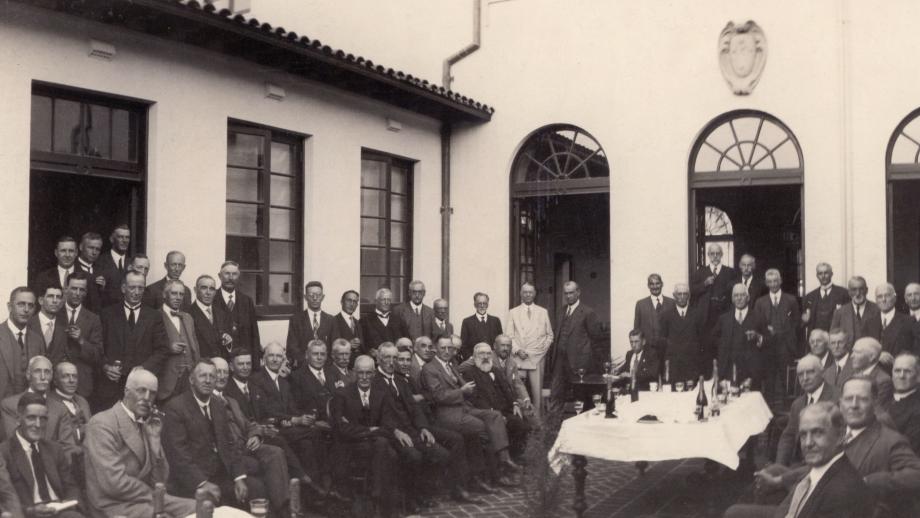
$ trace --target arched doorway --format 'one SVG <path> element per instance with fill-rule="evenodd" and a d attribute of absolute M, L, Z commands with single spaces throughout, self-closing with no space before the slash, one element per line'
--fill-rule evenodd
<path fill-rule="evenodd" d="M 538 289 L 537 303 L 547 308 L 553 315 L 557 314 L 561 303 L 561 284 L 574 279 L 581 287 L 583 300 L 594 307 L 603 320 L 609 319 L 610 299 L 609 165 L 603 149 L 595 138 L 581 128 L 565 124 L 556 124 L 541 128 L 527 137 L 513 161 L 510 181 L 511 203 L 511 254 L 510 297 L 513 305 L 519 303 L 519 287 L 524 282 L 532 282 Z"/>
<path fill-rule="evenodd" d="M 788 127 L 772 115 L 755 110 L 740 110 L 723 114 L 706 125 L 694 145 L 689 159 L 690 233 L 689 263 L 691 272 L 705 264 L 705 247 L 708 242 L 717 242 L 723 245 L 724 254 L 723 263 L 734 267 L 743 254 L 752 254 L 757 260 L 757 275 L 762 275 L 769 268 L 779 268 L 783 278 L 783 290 L 801 297 L 804 293 L 802 221 L 803 177 L 804 172 L 802 151 L 794 135 Z"/>
<path fill-rule="evenodd" d="M 908 283 L 920 281 L 920 205 L 917 201 L 920 197 L 920 108 L 912 112 L 899 123 L 889 141 L 886 157 L 887 197 L 887 234 L 888 278 L 895 286 L 899 294 L 903 294 L 903 290 Z"/>

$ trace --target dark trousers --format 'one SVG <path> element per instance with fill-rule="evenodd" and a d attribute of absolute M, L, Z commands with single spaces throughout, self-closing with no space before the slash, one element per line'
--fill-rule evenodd
<path fill-rule="evenodd" d="M 417 497 L 426 492 L 433 493 L 431 485 L 438 468 L 446 463 L 450 456 L 449 451 L 436 442 L 432 444 L 425 444 L 418 433 L 410 434 L 413 442 L 413 446 L 406 446 L 393 439 L 391 444 L 400 459 L 402 490 L 407 497 Z"/>
<path fill-rule="evenodd" d="M 284 451 L 278 447 L 263 443 L 257 450 L 250 452 L 245 456 L 256 461 L 254 467 L 251 462 L 247 462 L 247 468 L 257 468 L 252 472 L 247 471 L 247 480 L 251 474 L 257 476 L 264 484 L 264 491 L 267 495 L 271 506 L 276 512 L 285 510 L 290 499 L 290 489 L 289 485 L 290 477 Z M 250 495 L 249 499 L 256 498 Z"/>
<path fill-rule="evenodd" d="M 316 482 L 320 484 L 322 475 L 328 472 L 328 453 L 331 448 L 331 441 L 322 431 L 301 426 L 292 426 L 280 428 L 280 435 L 295 453 L 305 474 Z"/>
<path fill-rule="evenodd" d="M 552 377 L 550 391 L 550 400 L 547 405 L 547 409 L 549 413 L 560 413 L 563 411 L 569 387 L 570 368 L 569 368 L 567 356 L 564 351 L 558 351 L 557 357 L 553 363 Z"/>
<path fill-rule="evenodd" d="M 398 457 L 390 442 L 387 438 L 379 436 L 373 436 L 363 440 L 352 442 L 336 442 L 333 451 L 332 476 L 335 481 L 346 480 L 355 461 L 366 463 L 369 470 L 369 485 L 372 497 L 383 507 L 391 510 L 395 503 L 396 483 L 396 469 Z"/>
<path fill-rule="evenodd" d="M 525 448 L 528 435 L 531 430 L 529 423 L 526 420 L 511 413 L 504 414 L 506 419 L 506 423 L 509 439 L 509 453 L 513 456 L 517 456 L 523 453 Z"/>
<path fill-rule="evenodd" d="M 448 429 L 435 426 L 428 427 L 428 431 L 434 436 L 437 443 L 448 452 L 448 459 L 442 464 L 443 478 L 445 484 L 452 488 L 461 486 L 467 482 L 469 475 L 469 466 L 467 460 L 467 452 L 463 435 Z"/>
<path fill-rule="evenodd" d="M 298 456 L 283 436 L 279 435 L 269 438 L 264 438 L 264 443 L 278 448 L 281 450 L 287 464 L 287 469 L 291 477 L 297 478 L 301 478 L 306 474 Z"/>

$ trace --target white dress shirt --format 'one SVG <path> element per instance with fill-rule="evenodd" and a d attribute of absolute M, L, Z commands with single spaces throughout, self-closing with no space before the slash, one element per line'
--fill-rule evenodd
<path fill-rule="evenodd" d="M 165 304 L 161 307 L 163 312 L 167 317 L 168 319 L 176 329 L 177 333 L 181 333 L 181 328 L 182 324 L 179 315 L 173 316 L 173 313 L 175 311 Z"/>
<path fill-rule="evenodd" d="M 13 334 L 14 339 L 18 340 L 18 335 L 21 331 L 22 333 L 23 344 L 27 344 L 28 330 L 28 326 L 25 326 L 21 329 L 17 328 L 13 322 L 11 318 L 7 320 L 8 327 Z"/>
<path fill-rule="evenodd" d="M 22 437 L 18 430 L 15 434 L 18 441 L 21 447 L 25 452 L 25 456 L 28 462 L 33 475 L 33 480 L 36 480 L 35 471 L 31 456 L 32 452 L 31 448 L 32 444 L 29 441 Z M 58 497 L 54 491 L 46 475 L 45 477 L 49 495 L 52 501 L 58 500 Z M 33 501 L 37 503 L 42 501 L 42 497 L 40 495 L 37 483 L 33 485 Z M 40 453 L 40 447 L 36 444 L 36 447 Z"/>
<path fill-rule="evenodd" d="M 70 268 L 63 268 L 58 264 L 57 269 L 62 288 L 66 286 L 66 279 L 69 274 L 73 272 L 74 268 L 72 264 Z"/>
<path fill-rule="evenodd" d="M 911 390 L 906 392 L 901 393 L 895 392 L 893 395 L 895 403 L 911 395 L 918 390 L 915 388 Z"/>
<path fill-rule="evenodd" d="M 122 255 L 118 254 L 114 249 L 110 249 L 110 253 L 114 264 L 117 269 L 120 260 L 122 268 L 127 268 L 128 264 L 127 263 L 127 258 L 126 254 Z"/>
<path fill-rule="evenodd" d="M 545 355 L 552 343 L 554 337 L 548 313 L 546 309 L 535 304 L 520 304 L 510 310 L 506 320 L 506 333 L 511 337 L 513 354 L 522 349 L 528 356 L 527 360 L 516 357 L 518 368 L 526 370 L 533 370 L 541 366 Z M 531 311 L 528 317 L 528 307 Z"/>
<path fill-rule="evenodd" d="M 123 304 L 123 310 L 125 315 L 125 319 L 128 320 L 130 317 L 131 308 L 134 310 L 135 318 L 136 323 L 139 318 L 140 314 L 141 304 L 137 304 L 136 306 L 131 307 L 124 303 Z"/>
<path fill-rule="evenodd" d="M 895 314 L 895 309 L 893 308 L 886 312 L 881 312 L 881 320 L 883 329 L 890 325 L 893 318 Z"/>
<path fill-rule="evenodd" d="M 65 304 L 67 320 L 68 322 L 72 321 L 76 322 L 79 317 L 80 312 L 82 308 L 82 304 L 76 307 L 72 307 L 68 304 Z"/>

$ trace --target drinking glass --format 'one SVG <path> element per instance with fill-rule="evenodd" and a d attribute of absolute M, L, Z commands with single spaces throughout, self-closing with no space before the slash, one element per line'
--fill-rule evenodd
<path fill-rule="evenodd" d="M 581 414 L 584 408 L 584 402 L 580 400 L 576 400 L 574 403 L 574 408 L 576 415 Z"/>
<path fill-rule="evenodd" d="M 592 401 L 594 405 L 595 414 L 600 414 L 602 411 L 602 399 L 603 399 L 601 394 L 592 394 Z"/>
<path fill-rule="evenodd" d="M 579 381 L 583 383 L 584 381 L 584 376 L 586 372 L 586 368 L 579 368 L 575 371 L 579 377 Z"/>
<path fill-rule="evenodd" d="M 263 498 L 258 499 L 254 499 L 250 500 L 250 512 L 254 517 L 259 518 L 263 518 L 267 516 L 268 510 L 268 500 Z"/>
<path fill-rule="evenodd" d="M 684 382 L 677 381 L 675 385 L 675 391 L 678 392 L 684 392 L 685 388 L 685 386 Z"/>

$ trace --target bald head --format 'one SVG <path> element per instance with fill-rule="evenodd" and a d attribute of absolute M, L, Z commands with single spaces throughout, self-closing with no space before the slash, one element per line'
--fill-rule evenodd
<path fill-rule="evenodd" d="M 882 351 L 882 347 L 878 340 L 872 337 L 864 337 L 857 340 L 854 344 L 851 353 L 854 371 L 858 371 L 866 369 L 876 364 Z"/>

